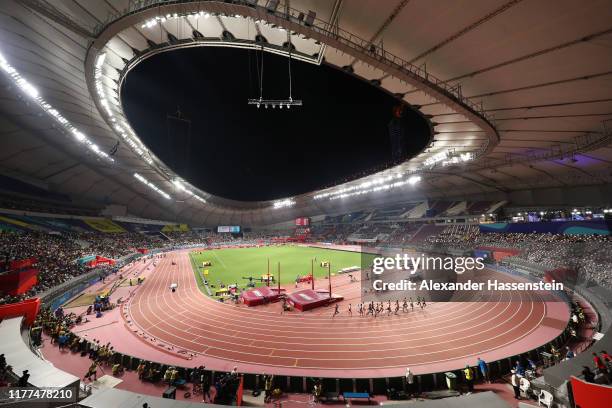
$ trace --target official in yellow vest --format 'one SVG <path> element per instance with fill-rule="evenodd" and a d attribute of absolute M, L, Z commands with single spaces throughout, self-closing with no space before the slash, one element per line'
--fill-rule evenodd
<path fill-rule="evenodd" d="M 463 371 L 466 382 L 468 389 L 468 393 L 472 393 L 474 389 L 474 375 L 472 369 L 468 366 L 470 365 L 466 365 L 465 369 Z"/>

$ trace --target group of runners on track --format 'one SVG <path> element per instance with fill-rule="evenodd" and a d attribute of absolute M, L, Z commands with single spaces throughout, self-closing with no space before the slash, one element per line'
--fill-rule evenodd
<path fill-rule="evenodd" d="M 362 317 L 371 315 L 375 318 L 386 313 L 387 316 L 399 314 L 400 310 L 404 313 L 411 311 L 414 311 L 415 306 L 412 297 L 408 298 L 404 297 L 403 301 L 400 306 L 400 301 L 396 299 L 393 303 L 390 299 L 386 303 L 383 301 L 379 302 L 359 303 L 356 307 L 358 314 Z M 416 301 L 417 307 L 423 309 L 427 306 L 425 298 L 417 297 Z M 336 302 L 332 318 L 341 313 L 340 312 L 340 306 Z M 352 304 L 348 304 L 347 314 L 352 317 L 353 313 Z"/>

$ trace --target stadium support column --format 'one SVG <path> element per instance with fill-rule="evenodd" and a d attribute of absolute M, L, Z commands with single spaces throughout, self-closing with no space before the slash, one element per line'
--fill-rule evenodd
<path fill-rule="evenodd" d="M 331 262 L 328 262 L 328 272 L 329 290 L 329 297 L 331 300 L 332 296 L 332 292 L 331 277 Z"/>
<path fill-rule="evenodd" d="M 311 259 L 311 283 L 312 289 L 314 292 L 315 287 L 314 280 L 314 259 Z"/>

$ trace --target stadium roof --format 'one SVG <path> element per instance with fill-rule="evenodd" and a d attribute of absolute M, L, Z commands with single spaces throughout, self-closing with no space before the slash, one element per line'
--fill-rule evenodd
<path fill-rule="evenodd" d="M 12 0 L 0 2 L 0 82 L 5 91 L 0 101 L 2 172 L 23 174 L 46 183 L 60 192 L 94 200 L 128 205 L 131 214 L 152 218 L 174 218 L 198 224 L 227 224 L 256 225 L 343 208 L 348 210 L 382 194 L 387 201 L 420 197 L 439 197 L 548 187 L 610 183 L 612 151 L 609 145 L 612 114 L 612 8 L 609 1 L 551 2 L 489 0 L 432 2 L 423 0 L 358 1 L 324 1 L 296 0 L 267 9 L 275 1 L 161 1 Z M 125 120 L 118 95 L 125 73 L 148 56 L 177 47 L 203 46 L 262 47 L 271 53 L 286 54 L 288 35 L 295 48 L 292 56 L 315 64 L 326 63 L 338 66 L 402 97 L 408 103 L 430 117 L 435 139 L 422 154 L 398 166 L 344 185 L 275 202 L 240 202 L 219 198 L 190 186 L 187 180 L 181 180 L 142 145 Z M 109 155 L 118 139 L 131 148 Z"/>

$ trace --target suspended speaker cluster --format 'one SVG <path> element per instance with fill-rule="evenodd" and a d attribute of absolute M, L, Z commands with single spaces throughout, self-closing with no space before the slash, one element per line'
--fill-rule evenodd
<path fill-rule="evenodd" d="M 257 99 L 249 99 L 248 102 L 249 105 L 256 105 L 257 108 L 264 107 L 265 109 L 272 108 L 274 109 L 278 107 L 280 109 L 286 108 L 288 109 L 292 106 L 302 106 L 302 100 L 295 100 L 291 98 L 283 100 L 273 99 L 264 99 L 261 98 Z"/>
<path fill-rule="evenodd" d="M 261 65 L 259 71 L 259 99 L 248 99 L 248 105 L 254 105 L 258 108 L 264 107 L 265 110 L 270 107 L 274 109 L 278 106 L 279 109 L 287 108 L 288 109 L 292 106 L 302 106 L 302 100 L 294 100 L 292 96 L 292 83 L 291 60 L 291 51 L 295 48 L 291 42 L 291 37 L 290 30 L 287 30 L 287 41 L 284 45 L 288 50 L 288 87 L 289 95 L 287 99 L 263 99 L 264 92 L 263 83 L 264 75 L 263 77 L 264 69 L 264 48 L 262 43 L 261 52 Z M 275 3 L 273 6 L 275 10 L 279 2 L 275 0 L 271 0 L 268 4 Z"/>

